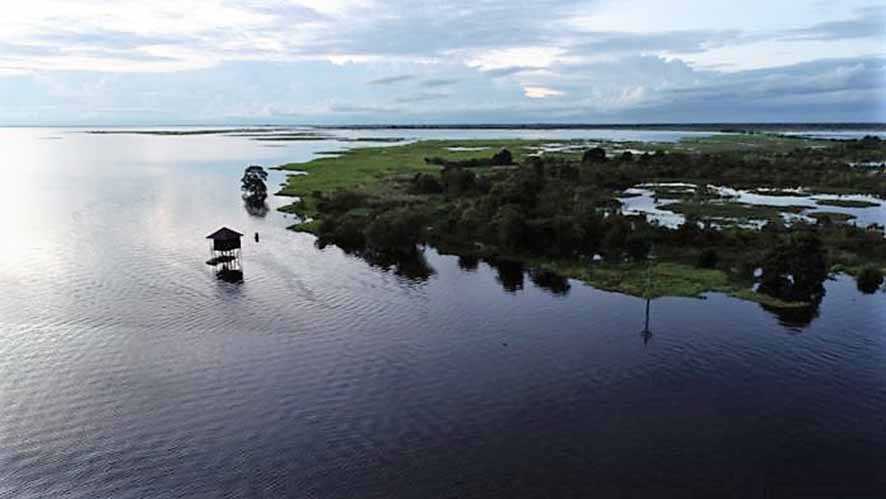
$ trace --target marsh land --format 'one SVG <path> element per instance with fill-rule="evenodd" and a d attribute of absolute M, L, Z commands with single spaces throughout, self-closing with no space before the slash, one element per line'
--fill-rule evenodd
<path fill-rule="evenodd" d="M 886 143 L 873 136 L 845 142 L 759 133 L 741 133 L 689 138 L 673 143 L 593 141 L 505 140 L 418 141 L 394 146 L 359 148 L 306 163 L 283 165 L 281 169 L 299 173 L 289 176 L 279 194 L 298 198 L 281 210 L 301 217 L 293 229 L 316 234 L 320 247 L 332 243 L 351 253 L 391 264 L 414 255 L 422 243 L 464 258 L 522 262 L 537 270 L 587 282 L 598 288 L 647 297 L 698 296 L 715 290 L 778 308 L 816 307 L 824 294 L 823 281 L 837 271 L 860 277 L 859 289 L 870 289 L 862 276 L 878 284 L 886 267 L 886 248 L 881 217 L 862 216 L 866 209 L 881 214 L 886 190 Z M 645 194 L 653 198 L 650 211 L 628 209 Z M 675 223 L 656 218 L 657 212 L 677 218 Z M 857 223 L 859 214 L 870 224 Z"/>

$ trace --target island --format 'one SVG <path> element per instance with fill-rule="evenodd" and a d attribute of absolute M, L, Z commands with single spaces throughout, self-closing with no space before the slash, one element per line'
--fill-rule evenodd
<path fill-rule="evenodd" d="M 881 207 L 886 194 L 886 143 L 874 136 L 840 142 L 766 133 L 724 133 L 667 143 L 619 142 L 592 140 L 426 140 L 349 149 L 305 163 L 283 165 L 277 168 L 292 173 L 278 194 L 296 198 L 280 210 L 297 215 L 298 221 L 291 229 L 315 234 L 319 246 L 332 244 L 367 259 L 388 262 L 415 257 L 421 244 L 470 261 L 519 262 L 540 273 L 577 279 L 598 288 L 651 298 L 666 296 L 700 297 L 709 292 L 721 292 L 776 308 L 815 308 L 824 295 L 823 281 L 838 271 L 857 276 L 859 289 L 872 292 L 881 287 L 886 260 L 883 223 L 859 224 L 854 211 Z"/>

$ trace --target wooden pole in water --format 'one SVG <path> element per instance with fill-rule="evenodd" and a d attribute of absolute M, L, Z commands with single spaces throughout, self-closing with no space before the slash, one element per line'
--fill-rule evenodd
<path fill-rule="evenodd" d="M 645 325 L 641 335 L 644 341 L 644 345 L 647 345 L 652 336 L 652 333 L 649 328 L 650 316 L 651 295 L 652 281 L 652 264 L 654 257 L 654 243 L 651 247 L 648 258 L 647 269 L 647 275 L 645 295 L 646 295 L 645 316 Z"/>

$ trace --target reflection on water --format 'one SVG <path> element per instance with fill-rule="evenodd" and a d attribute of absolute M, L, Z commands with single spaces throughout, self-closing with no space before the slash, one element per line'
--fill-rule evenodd
<path fill-rule="evenodd" d="M 282 201 L 270 196 L 267 217 L 252 217 L 242 206 L 238 182 L 245 166 L 309 159 L 314 152 L 342 147 L 319 139 L 266 148 L 256 141 L 221 135 L 185 137 L 75 134 L 67 131 L 2 129 L 0 139 L 8 181 L 0 186 L 0 403 L 0 496 L 21 497 L 589 497 L 734 496 L 738 497 L 879 496 L 884 488 L 886 389 L 886 293 L 860 294 L 853 279 L 843 276 L 825 283 L 828 295 L 800 336 L 755 304 L 713 293 L 704 299 L 656 298 L 652 342 L 640 349 L 636 334 L 644 301 L 530 271 L 513 262 L 450 257 L 426 249 L 412 262 L 368 262 L 333 247 L 316 249 L 313 237 L 284 230 L 290 222 L 274 211 Z M 206 264 L 206 234 L 224 225 L 243 232 L 241 263 L 247 275 L 240 285 L 220 281 Z M 280 172 L 269 172 L 273 186 L 283 181 Z"/>
<path fill-rule="evenodd" d="M 653 334 L 650 328 L 650 315 L 651 299 L 647 298 L 645 301 L 645 323 L 644 328 L 641 332 L 641 336 L 645 347 L 649 342 L 652 338 Z"/>
<path fill-rule="evenodd" d="M 458 256 L 458 264 L 460 269 L 466 271 L 476 271 L 478 268 L 480 260 L 478 257 L 469 255 L 467 256 Z"/>
<path fill-rule="evenodd" d="M 571 287 L 567 278 L 561 276 L 557 273 L 542 269 L 531 269 L 529 273 L 531 281 L 540 288 L 548 291 L 555 295 L 559 295 L 563 296 L 567 295 Z"/>
<path fill-rule="evenodd" d="M 787 332 L 794 334 L 802 333 L 819 315 L 821 301 L 820 299 L 808 306 L 781 308 L 777 308 L 761 304 L 761 308 L 772 314 L 778 318 L 779 323 L 785 326 Z"/>
<path fill-rule="evenodd" d="M 502 258 L 487 258 L 483 261 L 497 272 L 497 279 L 504 290 L 510 293 L 514 293 L 524 288 L 524 282 L 525 268 L 523 262 Z"/>
<path fill-rule="evenodd" d="M 253 202 L 247 199 L 243 201 L 244 208 L 249 215 L 255 217 L 264 217 L 268 215 L 269 209 L 268 205 L 265 201 L 259 202 Z"/>
<path fill-rule="evenodd" d="M 404 255 L 402 254 L 394 255 L 373 253 L 369 252 L 361 254 L 361 258 L 366 261 L 369 265 L 386 270 L 392 270 L 394 274 L 405 278 L 412 281 L 421 282 L 425 281 L 431 277 L 435 272 L 433 268 L 428 264 L 423 252 L 420 251 Z"/>

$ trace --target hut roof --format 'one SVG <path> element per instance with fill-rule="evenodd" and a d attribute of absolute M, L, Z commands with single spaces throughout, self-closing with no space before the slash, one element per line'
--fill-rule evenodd
<path fill-rule="evenodd" d="M 220 240 L 231 240 L 238 239 L 244 235 L 227 227 L 223 227 L 206 237 L 207 239 Z"/>

